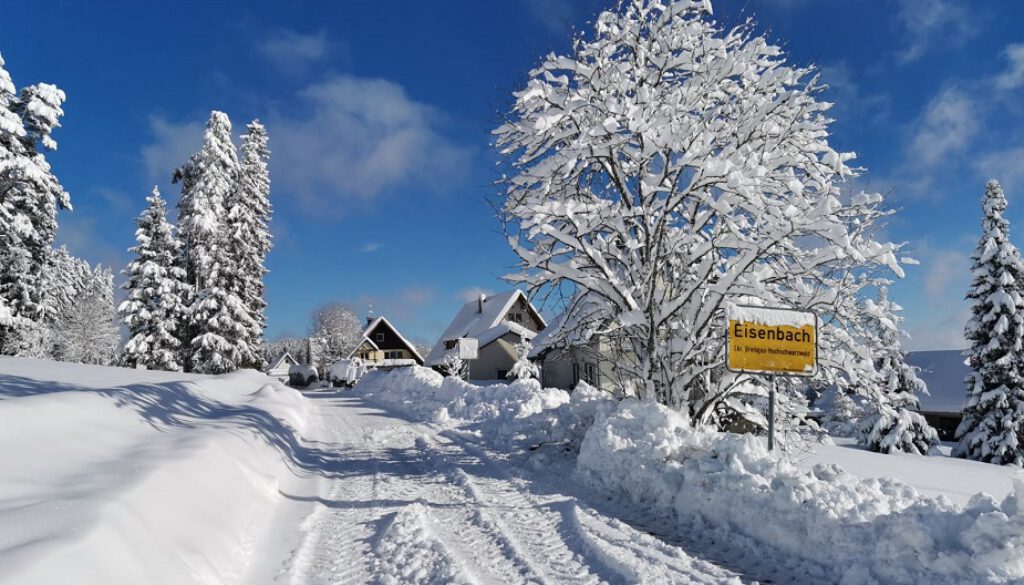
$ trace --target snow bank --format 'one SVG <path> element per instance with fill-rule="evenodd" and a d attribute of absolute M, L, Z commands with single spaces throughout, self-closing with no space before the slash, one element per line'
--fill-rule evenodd
<path fill-rule="evenodd" d="M 658 404 L 628 400 L 609 413 L 600 413 L 584 438 L 578 460 L 578 471 L 585 480 L 600 489 L 626 497 L 636 503 L 673 513 L 680 522 L 717 527 L 831 570 L 836 581 L 848 585 L 876 583 L 1007 583 L 1024 579 L 1024 482 L 1017 482 L 1014 491 L 1000 503 L 979 494 L 963 509 L 946 500 L 923 497 L 908 485 L 889 479 L 859 479 L 832 465 L 816 465 L 809 473 L 773 457 L 756 437 L 693 430 L 685 417 Z"/>
<path fill-rule="evenodd" d="M 117 585 L 122 584 L 247 583 L 246 571 L 281 499 L 281 484 L 295 480 L 291 452 L 306 418 L 306 401 L 299 393 L 251 370 L 215 377 L 61 363 L 0 357 L 0 470 L 0 582 L 23 585 L 61 583 Z"/>

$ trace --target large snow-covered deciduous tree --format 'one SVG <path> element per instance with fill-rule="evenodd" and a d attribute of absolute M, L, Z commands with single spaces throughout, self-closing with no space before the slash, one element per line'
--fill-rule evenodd
<path fill-rule="evenodd" d="M 999 464 L 1024 465 L 1024 354 L 1022 344 L 1024 337 L 1024 300 L 1020 294 L 1024 284 L 1024 266 L 1019 251 L 1009 240 L 1009 223 L 1003 216 L 1008 204 L 1000 184 L 994 180 L 987 183 L 983 199 L 982 237 L 972 258 L 972 281 L 967 297 L 971 302 L 971 317 L 964 330 L 969 346 L 965 353 L 972 371 L 966 379 L 967 395 L 962 421 L 956 432 L 957 444 L 953 451 L 954 456 Z"/>
<path fill-rule="evenodd" d="M 593 38 L 576 40 L 572 55 L 550 55 L 532 73 L 494 137 L 504 161 L 502 218 L 522 270 L 511 277 L 540 295 L 545 289 L 566 292 L 568 321 L 578 324 L 570 334 L 605 340 L 612 350 L 626 390 L 693 412 L 694 424 L 708 424 L 746 378 L 725 371 L 723 308 L 729 302 L 809 309 L 821 314 L 821 378 L 842 382 L 850 365 L 870 352 L 848 331 L 848 323 L 864 318 L 856 298 L 863 289 L 902 275 L 896 245 L 875 240 L 876 225 L 885 215 L 880 194 L 842 194 L 841 185 L 857 171 L 847 165 L 855 154 L 838 152 L 828 144 L 829 104 L 817 99 L 821 86 L 812 68 L 789 66 L 779 48 L 754 35 L 750 24 L 724 31 L 711 22 L 710 3 L 681 0 L 628 0 L 598 17 Z"/>
<path fill-rule="evenodd" d="M 88 272 L 84 279 L 82 288 L 78 291 L 74 302 L 66 306 L 58 315 L 53 327 L 54 357 L 62 361 L 100 365 L 112 365 L 116 360 L 120 338 L 117 326 L 113 294 L 113 272 L 102 265 L 91 269 L 84 261 L 79 260 Z"/>
<path fill-rule="evenodd" d="M 0 56 L 0 296 L 13 317 L 18 317 L 12 323 L 27 326 L 44 320 L 46 290 L 42 284 L 57 226 L 57 210 L 71 208 L 69 197 L 51 170 L 44 154 L 44 150 L 54 150 L 57 146 L 51 135 L 63 113 L 64 92 L 51 84 L 39 84 L 27 87 L 17 92 Z M 16 333 L 13 326 L 2 326 L 0 330 L 0 346 L 7 348 L 15 346 L 5 338 Z"/>
<path fill-rule="evenodd" d="M 311 318 L 310 333 L 311 337 L 320 339 L 324 355 L 320 358 L 326 361 L 328 366 L 335 360 L 347 357 L 361 341 L 364 326 L 358 316 L 347 304 L 340 302 L 329 302 L 314 310 Z"/>
<path fill-rule="evenodd" d="M 881 287 L 877 302 L 870 299 L 865 300 L 866 311 L 874 325 L 872 338 L 877 343 L 874 349 L 875 361 L 875 375 L 870 377 L 870 383 L 865 384 L 864 403 L 869 413 L 858 421 L 855 433 L 860 444 L 873 451 L 885 453 L 910 453 L 924 455 L 939 445 L 938 434 L 916 410 L 919 406 L 918 394 L 927 394 L 927 384 L 917 376 L 918 369 L 905 361 L 899 325 L 903 318 L 898 315 L 901 307 L 889 299 L 887 287 Z"/>
<path fill-rule="evenodd" d="M 185 281 L 185 271 L 180 265 L 181 246 L 173 227 L 167 220 L 166 204 L 155 186 L 151 195 L 147 198 L 148 206 L 136 220 L 136 245 L 129 250 L 135 256 L 123 272 L 127 279 L 123 286 L 128 295 L 118 308 L 119 315 L 127 328 L 129 337 L 122 353 L 122 363 L 129 367 L 143 366 L 151 370 L 182 371 L 181 335 L 190 289 Z"/>
<path fill-rule="evenodd" d="M 250 344 L 250 334 L 257 327 L 233 283 L 238 270 L 238 259 L 231 251 L 226 231 L 226 203 L 238 180 L 239 168 L 236 150 L 231 138 L 231 124 L 226 114 L 214 110 L 207 124 L 202 150 L 174 174 L 183 185 L 179 208 L 179 234 L 183 245 L 182 258 L 187 281 L 194 291 L 194 296 L 186 314 L 185 341 L 187 356 L 186 368 L 192 371 L 214 374 L 228 372 L 255 360 L 252 356 L 258 349 Z"/>
<path fill-rule="evenodd" d="M 229 194 L 225 203 L 227 251 L 235 263 L 235 271 L 228 275 L 228 287 L 242 302 L 251 318 L 251 326 L 245 337 L 250 351 L 241 357 L 240 367 L 262 368 L 264 364 L 258 348 L 263 344 L 263 333 L 266 326 L 264 283 L 266 257 L 271 247 L 271 237 L 269 225 L 271 215 L 268 136 L 262 124 L 257 120 L 249 124 L 241 142 L 238 178 L 235 187 Z"/>

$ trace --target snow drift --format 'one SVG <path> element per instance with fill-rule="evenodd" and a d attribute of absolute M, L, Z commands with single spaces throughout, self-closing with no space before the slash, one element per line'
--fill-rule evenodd
<path fill-rule="evenodd" d="M 245 571 L 280 499 L 279 485 L 294 477 L 296 436 L 305 419 L 305 398 L 264 375 L 248 371 L 217 377 L 66 364 L 27 359 L 0 358 L 0 466 L 6 478 L 0 484 L 0 582 L 24 585 L 39 583 L 118 584 L 245 583 Z"/>
<path fill-rule="evenodd" d="M 617 402 L 584 385 L 572 394 L 542 387 L 534 381 L 479 387 L 419 367 L 389 372 L 373 372 L 355 387 L 368 398 L 435 424 L 470 429 L 499 447 L 548 441 L 572 442 L 580 449 L 576 464 L 579 479 L 603 492 L 676 518 L 680 524 L 703 527 L 746 544 L 753 554 L 777 554 L 806 563 L 825 580 L 850 585 L 881 583 L 1009 583 L 1024 580 L 1024 482 L 1015 481 L 1015 489 L 1000 502 L 979 493 L 962 507 L 945 498 L 923 496 L 909 485 L 892 479 L 866 479 L 847 474 L 838 465 L 818 464 L 808 471 L 770 454 L 759 437 L 694 430 L 685 416 L 656 403 L 631 400 Z"/>

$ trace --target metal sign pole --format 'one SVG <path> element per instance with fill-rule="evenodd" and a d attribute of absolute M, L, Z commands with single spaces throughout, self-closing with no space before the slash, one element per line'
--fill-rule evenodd
<path fill-rule="evenodd" d="M 769 387 L 768 430 L 768 448 L 770 452 L 774 450 L 775 438 L 775 416 L 776 394 L 776 384 L 774 375 L 768 375 Z"/>

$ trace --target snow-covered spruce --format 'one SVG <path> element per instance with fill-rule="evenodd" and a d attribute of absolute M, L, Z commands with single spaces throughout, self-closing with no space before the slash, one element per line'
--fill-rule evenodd
<path fill-rule="evenodd" d="M 540 370 L 537 364 L 530 361 L 529 356 L 532 346 L 530 340 L 524 338 L 516 345 L 517 359 L 507 374 L 508 380 L 540 380 Z"/>
<path fill-rule="evenodd" d="M 14 351 L 20 345 L 11 339 L 21 327 L 30 327 L 43 320 L 46 293 L 43 280 L 57 226 L 56 216 L 58 209 L 71 209 L 70 199 L 51 170 L 43 151 L 56 149 L 57 145 L 51 135 L 63 113 L 64 92 L 51 84 L 39 84 L 27 87 L 16 93 L 16 88 L 0 56 L 0 297 L 14 319 L 0 328 L 0 347 L 6 354 Z"/>
<path fill-rule="evenodd" d="M 264 362 L 257 349 L 262 344 L 263 332 L 266 326 L 264 289 L 265 261 L 271 246 L 269 223 L 271 217 L 268 137 L 265 129 L 257 119 L 247 125 L 247 132 L 242 136 L 237 182 L 225 201 L 227 253 L 234 260 L 234 271 L 228 275 L 227 288 L 240 298 L 252 321 L 246 336 L 246 344 L 251 349 L 241 357 L 238 366 L 262 369 Z"/>
<path fill-rule="evenodd" d="M 192 371 L 207 373 L 221 373 L 233 371 L 242 364 L 257 363 L 256 347 L 250 344 L 250 334 L 258 327 L 239 294 L 233 278 L 239 269 L 225 233 L 225 204 L 238 179 L 239 167 L 236 152 L 231 137 L 231 124 L 226 114 L 214 110 L 208 122 L 201 151 L 174 175 L 183 185 L 179 208 L 179 231 L 183 244 L 184 266 L 188 283 L 194 287 L 195 295 L 186 314 L 185 348 L 189 353 L 187 367 Z"/>
<path fill-rule="evenodd" d="M 179 371 L 183 369 L 181 361 L 181 339 L 189 288 L 185 281 L 185 273 L 179 262 L 181 247 L 173 227 L 166 219 L 166 205 L 159 192 L 156 186 L 147 200 L 148 206 L 136 220 L 138 228 L 136 232 L 137 245 L 129 250 L 136 256 L 123 271 L 127 279 L 123 286 L 128 296 L 117 309 L 128 331 L 129 338 L 122 353 L 122 363 L 130 367 L 143 366 L 148 369 Z"/>
<path fill-rule="evenodd" d="M 917 368 L 906 363 L 901 341 L 899 306 L 888 298 L 888 288 L 880 287 L 878 301 L 865 300 L 866 314 L 870 315 L 874 333 L 875 374 L 868 383 L 859 385 L 869 411 L 857 424 L 856 435 L 859 443 L 874 451 L 885 453 L 901 452 L 925 455 L 939 444 L 938 434 L 927 422 L 921 414 L 912 410 L 919 406 L 918 394 L 927 393 L 927 386 L 917 375 Z"/>
<path fill-rule="evenodd" d="M 1024 465 L 1024 354 L 1021 349 L 1024 338 L 1024 300 L 1021 295 L 1024 284 L 1024 263 L 1017 248 L 1009 241 L 1009 222 L 1002 216 L 1008 204 L 999 182 L 992 180 L 987 183 L 983 200 L 982 236 L 973 257 L 972 282 L 967 297 L 972 301 L 971 318 L 965 328 L 965 336 L 971 345 L 965 353 L 973 371 L 965 381 L 967 385 L 967 399 L 963 411 L 963 419 L 956 432 L 958 443 L 953 453 L 961 457 L 1000 464 Z"/>
<path fill-rule="evenodd" d="M 833 317 L 819 331 L 820 385 L 845 385 L 873 361 L 865 340 L 848 330 L 863 319 L 860 292 L 902 272 L 894 244 L 874 240 L 878 220 L 888 215 L 878 194 L 840 194 L 840 186 L 857 172 L 847 164 L 855 154 L 837 152 L 828 144 L 829 104 L 818 100 L 821 87 L 812 68 L 788 66 L 780 49 L 753 34 L 751 24 L 724 31 L 711 22 L 710 3 L 684 0 L 629 0 L 598 17 L 593 38 L 578 40 L 571 56 L 550 55 L 533 72 L 494 139 L 506 162 L 503 208 L 510 244 L 520 259 L 521 272 L 512 278 L 536 290 L 562 286 L 575 290 L 561 334 L 605 341 L 615 354 L 622 393 L 643 395 L 694 412 L 693 424 L 714 423 L 745 380 L 724 370 L 722 307 L 727 302 L 825 310 Z"/>

